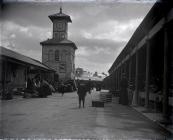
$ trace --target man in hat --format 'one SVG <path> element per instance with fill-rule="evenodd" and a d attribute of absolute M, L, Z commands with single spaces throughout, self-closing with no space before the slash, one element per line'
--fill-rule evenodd
<path fill-rule="evenodd" d="M 85 84 L 80 82 L 81 81 L 78 81 L 77 86 L 77 92 L 79 99 L 79 109 L 81 106 L 81 101 L 83 105 L 83 109 L 85 106 L 85 98 L 87 90 L 86 89 L 86 85 Z"/>

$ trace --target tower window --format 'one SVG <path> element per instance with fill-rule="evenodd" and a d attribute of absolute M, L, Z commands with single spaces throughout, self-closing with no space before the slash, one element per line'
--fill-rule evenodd
<path fill-rule="evenodd" d="M 60 36 L 59 37 L 59 33 L 55 32 L 57 33 L 54 33 L 54 38 L 59 40 Z"/>
<path fill-rule="evenodd" d="M 59 70 L 60 73 L 66 73 L 66 64 L 64 63 L 60 63 Z"/>
<path fill-rule="evenodd" d="M 48 61 L 53 61 L 53 50 L 49 50 L 48 55 Z"/>
<path fill-rule="evenodd" d="M 63 33 L 61 33 L 61 39 L 65 39 L 65 34 Z"/>
<path fill-rule="evenodd" d="M 55 53 L 55 61 L 59 61 L 59 50 L 56 50 Z"/>
<path fill-rule="evenodd" d="M 62 38 L 63 40 L 65 37 L 63 33 Z"/>
<path fill-rule="evenodd" d="M 61 59 L 62 61 L 66 61 L 66 50 L 63 50 L 61 54 Z"/>

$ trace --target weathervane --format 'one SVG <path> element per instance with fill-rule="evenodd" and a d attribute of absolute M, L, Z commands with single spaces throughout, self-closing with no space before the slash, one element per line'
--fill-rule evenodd
<path fill-rule="evenodd" d="M 62 0 L 58 1 L 60 2 L 60 13 L 62 13 Z"/>

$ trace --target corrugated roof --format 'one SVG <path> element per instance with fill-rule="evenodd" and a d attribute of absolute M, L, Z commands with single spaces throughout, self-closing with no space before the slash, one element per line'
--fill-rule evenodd
<path fill-rule="evenodd" d="M 60 40 L 54 39 L 48 39 L 45 41 L 39 43 L 42 45 L 63 45 L 61 44 L 66 45 L 68 45 L 69 44 L 73 46 L 75 50 L 76 48 L 77 50 L 77 48 L 74 42 L 71 41 L 66 39 L 62 40 L 58 41 Z"/>
<path fill-rule="evenodd" d="M 0 56 L 8 57 L 9 58 L 23 62 L 29 64 L 42 68 L 50 71 L 54 71 L 53 70 L 43 64 L 39 61 L 34 59 L 21 54 L 14 51 L 8 49 L 1 46 L 0 47 Z"/>

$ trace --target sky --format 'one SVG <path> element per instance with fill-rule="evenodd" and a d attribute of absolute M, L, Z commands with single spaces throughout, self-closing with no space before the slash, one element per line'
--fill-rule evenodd
<path fill-rule="evenodd" d="M 0 45 L 7 48 L 41 61 L 42 48 L 40 42 L 52 37 L 52 23 L 48 17 L 49 15 L 54 14 L 59 12 L 60 4 L 62 7 L 62 11 L 71 17 L 72 23 L 68 23 L 68 39 L 74 42 L 78 48 L 76 51 L 75 66 L 94 73 L 96 71 L 100 73 L 104 72 L 107 73 L 109 69 L 121 51 L 125 46 L 138 26 L 154 4 L 155 0 L 63 0 L 59 1 L 51 0 L 18 0 L 18 3 L 14 0 L 5 0 L 5 4 L 3 6 L 1 14 L 2 17 L 0 21 L 2 29 L 1 36 L 1 40 Z"/>

